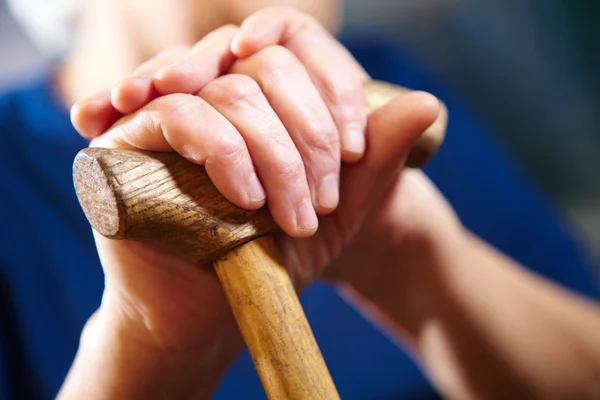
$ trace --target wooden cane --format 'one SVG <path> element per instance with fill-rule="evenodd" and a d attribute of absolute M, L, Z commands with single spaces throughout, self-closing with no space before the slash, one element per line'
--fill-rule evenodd
<path fill-rule="evenodd" d="M 92 227 L 101 234 L 111 239 L 133 239 L 149 243 L 196 263 L 212 261 L 269 399 L 335 399 L 339 397 L 286 270 L 278 261 L 273 241 L 266 235 L 277 228 L 266 208 L 256 211 L 246 211 L 230 203 L 215 188 L 203 168 L 187 161 L 175 153 L 157 153 L 137 151 L 88 148 L 78 154 L 74 163 L 74 183 L 80 203 Z M 414 167 L 421 166 L 436 150 L 443 138 L 446 124 L 445 108 L 442 115 L 417 141 L 409 156 L 407 164 Z M 376 108 L 407 90 L 381 82 L 370 82 L 364 87 L 369 111 Z"/>

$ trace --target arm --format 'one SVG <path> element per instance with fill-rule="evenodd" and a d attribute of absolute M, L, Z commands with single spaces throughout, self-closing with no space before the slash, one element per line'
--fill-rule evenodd
<path fill-rule="evenodd" d="M 537 365 L 552 366 L 548 361 L 564 354 L 534 338 L 541 324 L 532 320 L 540 316 L 551 329 L 540 330 L 551 339 L 559 337 L 561 343 L 575 343 L 561 337 L 582 334 L 563 327 L 555 332 L 557 309 L 548 306 L 562 301 L 547 302 L 545 298 L 553 298 L 555 289 L 549 289 L 518 269 L 459 229 L 439 230 L 444 215 L 451 220 L 453 212 L 438 202 L 423 210 L 410 210 L 395 222 L 395 233 L 402 231 L 414 239 L 433 226 L 441 238 L 397 248 L 389 229 L 380 229 L 378 238 L 367 229 L 360 230 L 371 241 L 364 252 L 369 265 L 376 264 L 378 269 L 361 269 L 363 275 L 374 279 L 345 279 L 349 286 L 372 302 L 396 332 L 403 332 L 421 355 L 433 378 L 446 393 L 456 398 L 493 396 L 511 393 L 545 395 L 546 383 L 550 385 L 549 392 L 560 397 L 573 388 L 585 390 L 590 386 L 573 381 L 592 369 L 592 361 L 579 363 L 579 369 L 567 369 L 571 374 L 560 374 L 561 380 L 552 380 L 554 371 Z M 280 243 L 284 259 L 293 271 L 302 271 L 308 279 L 322 270 L 335 255 L 342 253 L 357 264 L 356 251 L 360 246 L 346 246 L 360 227 L 362 220 L 389 223 L 389 218 L 364 218 L 367 210 L 381 198 L 398 170 L 410 141 L 435 120 L 439 105 L 422 94 L 412 94 L 368 118 L 368 150 L 359 164 L 347 166 L 341 184 L 340 203 L 334 212 L 321 220 L 321 228 L 310 240 L 298 241 L 284 237 Z M 107 350 L 116 350 L 111 358 L 93 353 L 94 345 L 82 345 L 82 350 L 66 384 L 64 394 L 74 387 L 82 389 L 89 378 L 110 369 L 116 371 L 139 367 L 144 375 L 109 374 L 111 380 L 103 382 L 105 390 L 124 386 L 112 396 L 123 394 L 131 382 L 140 395 L 165 393 L 152 388 L 154 377 L 163 376 L 166 387 L 181 378 L 190 379 L 186 374 L 161 373 L 159 367 L 171 364 L 155 362 L 154 354 L 138 354 L 134 345 L 131 360 L 120 352 L 119 336 L 112 346 L 110 337 L 104 339 Z M 119 144 L 148 149 L 148 143 L 164 143 L 157 150 L 171 150 L 168 143 L 148 140 L 173 131 L 168 122 L 183 120 L 170 114 L 184 97 L 194 106 L 200 106 L 200 100 L 175 94 L 153 100 L 137 112 L 123 119 L 97 140 L 105 144 Z M 172 309 L 165 310 L 157 299 L 158 294 L 182 294 L 181 290 L 167 291 L 159 273 L 173 266 L 155 268 L 151 265 L 139 267 L 139 271 L 156 273 L 156 287 L 143 291 L 139 280 L 111 281 L 126 285 L 123 291 L 153 312 L 153 319 L 141 319 L 147 329 L 148 321 L 172 328 Z M 395 192 L 404 194 L 404 200 L 390 203 L 424 205 L 428 202 L 418 191 L 418 182 L 413 180 L 410 187 Z M 171 333 L 195 332 L 199 334 L 221 324 L 222 320 L 186 326 L 176 324 Z M 107 274 L 123 279 L 122 272 L 132 272 L 132 263 L 103 263 Z M 162 124 L 145 124 L 144 115 L 161 115 Z M 506 335 L 515 326 L 527 334 L 510 340 Z M 188 297 L 178 305 L 201 303 L 189 302 L 203 282 L 189 290 Z M 565 364 L 570 368 L 574 345 L 564 349 Z M 131 251 L 114 244 L 104 254 Z M 146 127 L 145 136 L 127 136 L 141 127 Z M 239 179 L 221 179 L 214 183 L 243 182 Z M 198 138 L 197 129 L 190 129 L 187 138 Z M 495 310 L 502 318 L 489 318 L 488 310 Z M 197 112 L 190 112 L 190 121 L 197 121 Z M 189 371 L 184 358 L 181 371 Z M 406 135 L 403 140 L 390 133 Z M 590 361 L 594 354 L 586 349 Z M 482 364 L 490 374 L 482 373 Z M 280 57 L 283 49 L 275 48 Z M 440 199 L 441 195 L 434 193 L 432 197 Z M 459 360 L 453 356 L 465 353 Z M 194 390 L 183 393 L 203 393 Z M 469 282 L 474 278 L 478 286 Z M 571 327 L 571 319 L 564 326 Z M 527 349 L 531 355 L 523 357 Z M 498 362 L 498 353 L 504 357 Z M 512 377 L 515 370 L 519 378 Z M 427 182 L 421 175 L 420 182 Z"/>
<path fill-rule="evenodd" d="M 439 240 L 446 255 L 425 260 L 406 249 L 378 261 L 362 260 L 384 275 L 366 286 L 367 276 L 352 281 L 376 303 L 377 308 L 392 316 L 393 325 L 401 330 L 418 352 L 428 371 L 443 392 L 457 398 L 523 398 L 530 397 L 555 398 L 589 398 L 599 375 L 598 346 L 593 340 L 598 328 L 598 313 L 593 306 L 519 268 L 516 264 L 462 229 L 452 228 L 447 238 Z M 428 173 L 448 199 L 466 227 L 524 266 L 575 291 L 597 298 L 598 290 L 587 259 L 566 226 L 502 149 L 501 145 L 461 102 L 421 70 L 410 70 L 411 63 L 404 59 L 390 61 L 399 70 L 397 82 L 424 88 L 444 99 L 450 115 L 447 138 L 439 153 L 429 166 Z M 454 352 L 444 354 L 432 347 L 431 333 L 438 330 L 446 337 L 445 349 Z M 435 208 L 430 206 L 405 215 L 394 222 L 391 231 L 398 230 L 411 215 L 429 213 Z M 462 355 L 451 363 L 439 363 L 457 353 Z M 372 289 L 387 285 L 392 287 L 376 292 Z M 435 216 L 435 225 L 439 225 L 440 217 Z M 385 261 L 395 257 L 395 264 Z M 368 61 L 378 57 L 362 57 Z M 406 198 L 395 203 L 406 203 Z"/>
<path fill-rule="evenodd" d="M 141 340 L 143 327 L 137 327 L 125 318 L 114 318 L 115 313 L 105 308 L 99 309 L 87 323 L 82 334 L 79 349 L 73 364 L 57 398 L 62 400 L 83 398 L 94 399 L 110 399 L 135 398 L 152 399 L 175 398 L 208 398 L 218 383 L 222 375 L 242 347 L 235 328 L 230 325 L 217 350 L 214 345 L 219 341 L 212 341 L 212 346 L 201 346 L 195 351 L 175 351 L 154 345 L 145 340 Z"/>
<path fill-rule="evenodd" d="M 94 141 L 94 145 L 105 147 L 135 148 L 158 151 L 177 151 L 192 162 L 205 165 L 207 173 L 222 194 L 240 207 L 255 209 L 265 204 L 264 192 L 256 197 L 250 185 L 258 175 L 269 199 L 269 206 L 275 219 L 289 236 L 278 237 L 280 255 L 299 286 L 306 285 L 325 268 L 332 258 L 344 250 L 348 241 L 360 228 L 366 208 L 382 196 L 404 162 L 413 143 L 439 116 L 440 104 L 432 95 L 417 92 L 403 95 L 369 115 L 369 129 L 366 133 L 370 148 L 354 163 L 345 165 L 341 177 L 331 176 L 330 166 L 336 172 L 341 166 L 340 134 L 320 90 L 312 81 L 305 66 L 290 50 L 280 46 L 268 46 L 254 54 L 234 62 L 229 73 L 190 91 L 198 95 L 175 93 L 156 98 L 115 123 Z M 61 398 L 165 398 L 206 397 L 237 349 L 234 339 L 226 339 L 237 332 L 220 286 L 211 271 L 170 256 L 144 244 L 127 241 L 113 241 L 97 236 L 96 240 L 105 275 L 105 291 L 99 312 L 83 334 L 79 353 L 61 392 Z M 340 79 L 339 71 L 348 70 L 353 82 L 345 81 L 361 91 L 352 92 L 352 98 L 363 98 L 361 69 L 353 60 L 337 64 L 334 78 Z M 73 108 L 73 121 L 83 122 L 82 114 L 96 107 L 94 102 L 84 102 Z M 342 52 L 338 43 L 329 38 L 333 51 Z M 364 110 L 349 115 L 366 119 Z M 318 222 L 310 216 L 305 211 L 323 216 Z M 338 86 L 332 82 L 323 86 L 330 89 Z M 331 135 L 331 144 L 323 140 Z"/>
<path fill-rule="evenodd" d="M 348 284 L 355 300 L 397 337 L 402 337 L 410 344 L 428 374 L 440 390 L 450 398 L 465 399 L 492 399 L 496 398 L 591 399 L 600 397 L 600 339 L 600 309 L 597 305 L 576 296 L 530 273 L 468 232 L 458 229 L 448 231 L 440 238 L 407 254 L 395 254 L 395 262 L 388 254 L 375 260 L 381 273 L 373 278 L 347 279 Z M 402 267 L 408 257 L 414 265 L 409 271 Z"/>
<path fill-rule="evenodd" d="M 374 78 L 428 91 L 443 100 L 448 109 L 449 118 L 446 138 L 438 153 L 427 166 L 426 172 L 450 203 L 464 225 L 475 234 L 527 268 L 580 293 L 600 300 L 600 291 L 593 273 L 593 261 L 577 236 L 552 202 L 519 164 L 503 145 L 502 136 L 478 116 L 477 109 L 436 77 L 432 71 L 411 56 L 412 51 L 399 51 L 398 44 L 378 38 L 375 40 L 353 40 L 350 48 L 365 68 Z"/>

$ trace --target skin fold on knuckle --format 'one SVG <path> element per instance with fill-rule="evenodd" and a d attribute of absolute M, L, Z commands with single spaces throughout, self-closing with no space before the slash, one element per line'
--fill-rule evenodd
<path fill-rule="evenodd" d="M 217 103 L 227 107 L 250 106 L 256 108 L 257 99 L 261 94 L 261 88 L 255 80 L 248 76 L 240 74 L 232 74 L 218 78 L 210 84 L 205 87 L 200 93 L 201 97 L 213 103 Z"/>
<path fill-rule="evenodd" d="M 350 79 L 335 79 L 320 78 L 316 83 L 319 90 L 324 99 L 329 106 L 334 117 L 338 123 L 342 120 L 346 121 L 360 116 L 359 111 L 363 111 L 361 105 L 365 102 L 362 98 L 363 94 L 362 87 L 356 82 L 354 82 Z"/>
<path fill-rule="evenodd" d="M 256 72 L 263 82 L 268 82 L 277 81 L 284 79 L 286 72 L 301 65 L 300 63 L 293 53 L 284 47 L 277 45 L 273 45 L 267 47 L 259 52 L 251 58 L 253 62 Z M 263 84 L 263 91 L 265 88 Z"/>
<path fill-rule="evenodd" d="M 208 155 L 205 165 L 209 173 L 214 184 L 221 190 L 225 190 L 224 194 L 232 201 L 238 205 L 245 208 L 254 209 L 264 204 L 264 198 L 260 199 L 254 197 L 247 191 L 252 189 L 248 186 L 249 182 L 249 176 L 253 175 L 251 159 L 242 140 L 230 139 L 225 139 L 215 146 L 216 151 Z"/>
<path fill-rule="evenodd" d="M 303 118 L 299 124 L 295 128 L 295 135 L 300 143 L 298 145 L 303 147 L 310 152 L 335 159 L 339 153 L 340 147 L 339 136 L 336 127 L 330 119 L 328 115 L 320 117 L 314 115 L 317 113 L 311 113 L 309 118 Z"/>
<path fill-rule="evenodd" d="M 306 134 L 301 136 L 298 144 L 298 148 L 302 149 L 302 153 L 307 176 L 311 183 L 317 188 L 322 178 L 332 173 L 339 173 L 341 155 L 339 137 L 336 130 L 330 129 L 316 129 L 312 128 L 312 134 Z"/>
<path fill-rule="evenodd" d="M 157 110 L 147 109 L 138 112 L 130 117 L 126 117 L 119 122 L 104 135 L 95 140 L 92 144 L 95 147 L 120 148 L 138 148 L 144 150 L 162 150 L 165 148 L 164 141 L 157 138 L 156 132 L 163 132 L 160 114 Z"/>
<path fill-rule="evenodd" d="M 284 148 L 280 148 L 272 153 L 270 158 L 268 167 L 276 177 L 277 185 L 282 185 L 290 189 L 296 189 L 302 187 L 306 180 L 304 166 L 302 160 L 297 152 L 288 150 Z"/>
<path fill-rule="evenodd" d="M 175 149 L 180 151 L 181 155 L 190 160 L 197 163 L 203 163 L 205 160 L 205 152 L 201 149 L 197 148 L 196 141 L 191 139 L 201 131 L 203 121 L 209 119 L 205 117 L 207 104 L 197 96 L 186 94 L 171 94 L 160 98 L 157 102 L 156 109 L 156 113 L 159 125 L 163 135 L 167 142 Z"/>
<path fill-rule="evenodd" d="M 248 156 L 243 139 L 241 137 L 231 136 L 220 136 L 218 142 L 207 156 L 206 165 L 208 167 L 213 167 L 236 170 L 240 169 L 246 162 L 248 160 Z"/>

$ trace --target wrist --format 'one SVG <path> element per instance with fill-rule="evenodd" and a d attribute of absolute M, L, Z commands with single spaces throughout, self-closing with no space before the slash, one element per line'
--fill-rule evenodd
<path fill-rule="evenodd" d="M 360 308 L 377 322 L 388 327 L 392 325 L 406 332 L 418 330 L 423 318 L 439 311 L 447 300 L 448 293 L 442 290 L 451 279 L 456 260 L 469 251 L 471 234 L 459 223 L 435 231 L 403 238 L 402 245 L 392 245 L 384 252 L 369 255 L 369 259 L 364 261 L 360 274 L 346 274 L 341 282 L 342 286 L 349 289 L 350 297 L 356 299 Z"/>
<path fill-rule="evenodd" d="M 362 251 L 359 257 L 353 254 L 352 260 L 342 260 L 336 270 L 336 276 L 338 283 L 349 286 L 363 297 L 374 299 L 388 295 L 398 298 L 409 296 L 427 296 L 428 293 L 413 292 L 412 288 L 421 286 L 427 283 L 422 281 L 429 275 L 443 273 L 447 266 L 447 261 L 463 251 L 468 245 L 470 234 L 457 219 L 416 229 L 410 229 L 410 233 L 403 231 L 398 232 L 392 220 L 390 224 L 390 229 L 383 229 L 376 234 L 369 234 L 369 242 L 360 247 L 378 250 L 371 252 Z"/>
<path fill-rule="evenodd" d="M 100 308 L 88 321 L 83 329 L 77 354 L 73 364 L 59 395 L 59 399 L 84 398 L 94 399 L 141 398 L 145 399 L 162 398 L 208 398 L 228 366 L 242 347 L 237 339 L 232 339 L 226 346 L 218 342 L 211 348 L 198 349 L 198 351 L 178 351 L 157 346 L 143 334 L 143 329 L 127 319 L 116 316 L 111 310 Z"/>

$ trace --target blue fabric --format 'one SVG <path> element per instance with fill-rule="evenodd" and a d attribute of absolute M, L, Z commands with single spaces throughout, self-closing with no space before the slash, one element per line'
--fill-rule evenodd
<path fill-rule="evenodd" d="M 87 145 L 74 131 L 63 108 L 53 96 L 47 75 L 27 86 L 0 95 L 0 181 L 3 185 L 0 200 L 0 218 L 3 222 L 0 255 L 0 398 L 52 398 L 57 392 L 74 357 L 83 325 L 99 304 L 103 287 L 103 277 L 89 227 L 79 207 L 72 187 L 71 166 L 76 152 Z M 427 171 L 451 202 L 466 225 L 475 232 L 528 267 L 583 294 L 600 297 L 590 270 L 590 262 L 554 211 L 514 165 L 493 136 L 452 93 L 437 82 L 422 68 L 388 44 L 368 39 L 350 48 L 373 77 L 436 93 L 447 103 L 450 114 L 448 139 Z M 316 283 L 303 294 L 302 302 L 343 399 L 429 399 L 438 397 L 411 359 L 364 319 L 330 288 Z M 216 399 L 262 399 L 264 395 L 248 355 L 244 352 L 233 366 L 215 395 Z"/>

